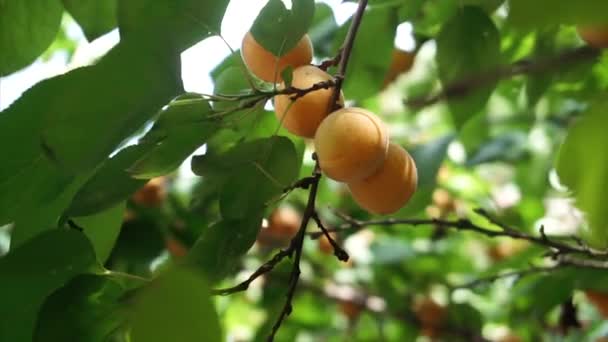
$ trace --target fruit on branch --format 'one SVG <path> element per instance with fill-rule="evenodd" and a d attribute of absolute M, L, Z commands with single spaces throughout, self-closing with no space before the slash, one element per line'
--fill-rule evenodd
<path fill-rule="evenodd" d="M 350 320 L 354 320 L 358 318 L 361 313 L 362 309 L 363 309 L 361 305 L 351 300 L 340 300 L 339 304 L 339 308 L 340 312 Z"/>
<path fill-rule="evenodd" d="M 420 324 L 423 334 L 430 337 L 435 335 L 435 333 L 445 320 L 446 313 L 446 309 L 429 297 L 425 297 L 415 302 L 412 309 Z"/>
<path fill-rule="evenodd" d="M 452 197 L 448 191 L 442 188 L 437 188 L 432 195 L 433 204 L 440 210 L 442 217 L 454 211 L 455 209 L 455 205 L 454 201 Z"/>
<path fill-rule="evenodd" d="M 157 177 L 151 179 L 141 188 L 135 192 L 132 196 L 132 201 L 137 205 L 144 207 L 156 207 L 160 206 L 167 196 L 166 181 L 164 177 Z"/>
<path fill-rule="evenodd" d="M 603 26 L 578 26 L 577 29 L 579 36 L 589 45 L 596 48 L 608 48 L 608 25 Z"/>
<path fill-rule="evenodd" d="M 266 49 L 256 41 L 251 32 L 248 32 L 245 36 L 242 43 L 241 53 L 243 61 L 252 74 L 266 82 L 277 83 L 282 80 L 281 73 L 286 67 L 290 66 L 293 68 L 308 64 L 312 61 L 313 49 L 312 43 L 308 35 L 304 35 L 298 43 L 292 49 L 282 56 L 278 57 Z"/>
<path fill-rule="evenodd" d="M 328 177 L 337 181 L 348 182 L 356 182 L 372 175 L 382 164 L 387 156 L 388 146 L 388 131 L 384 123 L 374 114 L 366 109 L 352 107 L 340 109 L 332 113 L 322 121 L 315 135 L 314 144 L 321 170 Z"/>
<path fill-rule="evenodd" d="M 172 236 L 169 236 L 165 238 L 165 247 L 171 256 L 175 258 L 181 258 L 188 254 L 188 249 L 186 245 L 178 239 L 177 238 Z"/>
<path fill-rule="evenodd" d="M 383 82 L 383 88 L 391 83 L 400 75 L 410 70 L 414 63 L 415 53 L 401 50 L 396 48 L 393 51 L 390 64 L 387 73 Z"/>
<path fill-rule="evenodd" d="M 495 244 L 490 247 L 487 254 L 493 261 L 497 262 L 514 256 L 520 253 L 529 247 L 530 243 L 526 241 L 522 240 L 506 239 L 507 240 L 502 240 Z"/>
<path fill-rule="evenodd" d="M 288 131 L 299 136 L 309 138 L 313 138 L 317 129 L 323 120 L 327 117 L 333 90 L 333 88 L 312 91 L 303 96 L 292 101 L 293 94 L 285 95 L 279 95 L 274 98 L 275 114 L 277 118 Z M 292 86 L 299 89 L 304 89 L 309 88 L 317 83 L 324 82 L 331 80 L 332 76 L 317 67 L 310 65 L 304 65 L 293 70 Z M 344 97 L 342 93 L 339 99 L 340 106 L 344 105 Z M 284 89 L 285 85 L 281 84 L 278 89 Z"/>
<path fill-rule="evenodd" d="M 603 318 L 608 318 L 608 293 L 592 290 L 585 290 L 585 294 L 587 298 L 596 308 Z"/>
<path fill-rule="evenodd" d="M 384 162 L 381 166 L 374 174 L 362 180 L 348 183 L 348 186 L 355 201 L 363 208 L 372 213 L 379 214 L 390 214 L 396 212 L 408 202 L 416 190 L 418 177 L 415 162 L 408 152 L 400 146 L 394 143 L 390 143 L 387 156 Z"/>
<path fill-rule="evenodd" d="M 271 214 L 268 221 L 268 227 L 260 230 L 257 240 L 261 245 L 271 247 L 286 245 L 296 234 L 300 226 L 302 219 L 302 217 L 300 213 L 291 207 L 287 206 L 282 206 L 275 209 Z"/>
<path fill-rule="evenodd" d="M 329 255 L 333 254 L 334 250 L 333 246 L 329 240 L 326 235 L 321 235 L 318 240 L 318 242 L 319 250 L 323 253 Z M 334 241 L 336 241 L 337 237 L 335 233 L 329 233 L 329 234 Z"/>

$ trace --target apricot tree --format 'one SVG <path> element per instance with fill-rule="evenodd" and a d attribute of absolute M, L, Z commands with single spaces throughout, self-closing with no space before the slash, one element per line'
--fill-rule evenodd
<path fill-rule="evenodd" d="M 226 10 L 238 0 L 169 0 L 45 1 L 0 1 L 0 83 L 13 87 L 21 69 L 31 70 L 58 53 L 69 57 L 76 47 L 70 32 L 78 26 L 90 42 L 117 28 L 121 40 L 98 59 L 35 84 L 0 112 L 0 304 L 0 341 L 143 341 L 301 340 L 408 341 L 423 338 L 451 341 L 595 340 L 607 337 L 608 222 L 603 197 L 608 185 L 608 155 L 604 150 L 608 108 L 607 1 L 450 0 L 434 1 L 358 0 L 331 5 L 315 0 L 267 0 L 236 46 L 231 46 L 221 25 L 237 13 Z M 230 53 L 209 74 L 214 89 L 202 94 L 185 86 L 181 74 L 183 52 L 214 39 L 222 39 Z M 347 21 L 339 22 L 336 15 L 350 10 Z"/>

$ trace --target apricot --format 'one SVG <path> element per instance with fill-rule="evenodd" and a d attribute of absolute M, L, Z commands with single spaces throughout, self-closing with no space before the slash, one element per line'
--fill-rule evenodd
<path fill-rule="evenodd" d="M 338 110 L 332 113 L 323 120 L 317 130 L 314 140 L 314 144 L 321 170 L 328 177 L 337 181 L 346 182 L 357 182 L 373 174 L 383 163 L 387 155 L 388 147 L 388 132 L 383 122 L 371 112 L 361 108 L 352 107 Z"/>
<path fill-rule="evenodd" d="M 312 43 L 308 35 L 304 35 L 298 43 L 292 49 L 282 56 L 278 57 L 266 49 L 256 41 L 251 32 L 248 32 L 245 36 L 242 43 L 241 53 L 244 63 L 253 75 L 267 82 L 277 83 L 282 80 L 281 73 L 286 67 L 290 66 L 293 68 L 308 64 L 312 61 L 313 49 Z"/>
<path fill-rule="evenodd" d="M 440 210 L 440 216 L 444 217 L 446 215 L 454 211 L 455 209 L 455 204 L 453 198 L 447 190 L 441 188 L 437 188 L 432 195 L 433 204 Z"/>
<path fill-rule="evenodd" d="M 132 196 L 132 201 L 136 204 L 140 206 L 147 207 L 155 207 L 160 206 L 166 197 L 166 183 L 164 177 L 151 178 L 142 188 L 141 188 L 135 192 Z"/>
<path fill-rule="evenodd" d="M 421 326 L 425 328 L 436 328 L 442 325 L 444 321 L 446 313 L 446 309 L 442 306 L 429 297 L 427 297 L 415 302 L 413 307 L 413 311 L 419 321 Z"/>
<path fill-rule="evenodd" d="M 300 213 L 291 207 L 287 206 L 282 206 L 274 210 L 270 216 L 268 222 L 268 227 L 261 230 L 258 236 L 258 242 L 263 245 L 272 246 L 284 245 L 294 237 L 298 231 L 301 223 L 302 217 Z"/>
<path fill-rule="evenodd" d="M 383 82 L 383 87 L 385 87 L 389 84 L 393 82 L 398 76 L 410 70 L 414 63 L 415 53 L 413 52 L 404 51 L 399 49 L 394 49 L 392 55 L 390 64 L 387 73 Z"/>
<path fill-rule="evenodd" d="M 318 240 L 318 245 L 319 249 L 323 254 L 327 254 L 328 255 L 333 254 L 334 250 L 334 249 L 331 243 L 327 237 L 328 236 L 322 235 Z M 333 233 L 329 233 L 331 237 L 335 242 L 337 238 L 337 236 Z"/>
<path fill-rule="evenodd" d="M 388 149 L 388 153 L 385 161 L 381 167 L 372 175 L 360 181 L 348 183 L 349 188 L 354 199 L 361 207 L 372 213 L 379 214 L 390 214 L 395 212 L 408 202 L 414 193 L 417 187 L 417 169 L 414 161 L 407 151 L 397 144 L 391 143 Z"/>
<path fill-rule="evenodd" d="M 580 37 L 589 45 L 596 48 L 608 48 L 608 25 L 603 26 L 580 26 L 576 28 Z"/>
<path fill-rule="evenodd" d="M 342 314 L 348 318 L 349 320 L 353 320 L 357 318 L 360 314 L 362 310 L 363 309 L 361 305 L 353 301 L 349 300 L 340 300 L 339 304 L 339 308 Z"/>
<path fill-rule="evenodd" d="M 299 136 L 309 138 L 313 138 L 317 129 L 323 120 L 328 117 L 333 88 L 315 90 L 295 100 L 291 100 L 293 95 L 279 95 L 274 98 L 275 114 L 277 118 L 288 131 Z M 293 70 L 292 86 L 299 89 L 304 89 L 309 88 L 317 83 L 331 80 L 332 76 L 317 67 L 310 65 L 304 65 Z M 338 103 L 341 107 L 344 103 L 344 95 L 341 92 Z M 278 89 L 284 89 L 285 85 L 281 84 Z"/>
<path fill-rule="evenodd" d="M 175 258 L 181 258 L 185 256 L 188 252 L 188 249 L 186 245 L 182 242 L 176 238 L 170 236 L 165 239 L 165 246 L 170 255 L 174 257 Z"/>
<path fill-rule="evenodd" d="M 608 318 L 608 293 L 592 290 L 585 290 L 585 294 L 590 303 L 594 305 L 603 318 Z"/>

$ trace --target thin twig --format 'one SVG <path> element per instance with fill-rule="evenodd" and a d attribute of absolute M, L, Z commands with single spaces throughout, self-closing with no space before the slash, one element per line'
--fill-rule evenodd
<path fill-rule="evenodd" d="M 495 282 L 496 280 L 513 277 L 520 278 L 531 274 L 542 273 L 547 273 L 555 270 L 561 268 L 568 267 L 567 265 L 559 264 L 555 264 L 557 265 L 543 267 L 539 266 L 538 267 L 534 266 L 522 270 L 518 270 L 500 273 L 493 275 L 485 277 L 478 278 L 469 282 L 457 285 L 450 286 L 451 290 L 460 289 L 471 289 L 476 287 L 482 285 Z"/>
<path fill-rule="evenodd" d="M 438 226 L 463 231 L 471 231 L 491 237 L 508 237 L 516 239 L 525 240 L 535 244 L 551 248 L 556 251 L 552 253 L 554 257 L 565 254 L 578 254 L 597 259 L 608 259 L 608 252 L 604 251 L 596 251 L 591 249 L 587 246 L 575 245 L 550 239 L 545 236 L 534 236 L 510 227 L 500 222 L 484 211 L 478 209 L 477 212 L 500 229 L 479 226 L 468 219 L 449 220 L 433 218 L 429 219 L 399 219 L 391 218 L 363 221 L 357 220 L 347 215 L 342 214 L 341 217 L 345 222 L 333 229 L 328 229 L 328 231 L 359 230 L 371 226 L 381 226 L 388 227 L 398 225 L 423 226 Z M 319 236 L 319 232 L 309 233 L 313 236 Z"/>
<path fill-rule="evenodd" d="M 357 32 L 362 20 L 368 1 L 366 0 L 359 0 L 358 7 L 353 17 L 352 22 L 341 50 L 340 58 L 340 62 L 337 73 L 335 77 L 336 82 L 333 94 L 330 99 L 328 112 L 332 112 L 340 107 L 338 103 L 343 82 L 354 43 Z"/>
<path fill-rule="evenodd" d="M 556 56 L 537 59 L 523 59 L 512 64 L 500 67 L 467 77 L 448 84 L 440 92 L 430 96 L 427 95 L 409 100 L 405 100 L 404 104 L 409 107 L 415 109 L 419 109 L 450 98 L 466 96 L 475 90 L 503 79 L 511 78 L 519 75 L 544 73 L 565 67 L 571 67 L 579 63 L 592 60 L 600 55 L 600 50 L 595 49 L 588 47 L 583 47 L 576 49 L 566 51 Z"/>
<path fill-rule="evenodd" d="M 346 262 L 348 261 L 349 257 L 348 253 L 335 241 L 329 233 L 327 229 L 322 222 L 316 211 L 312 217 L 312 218 L 330 243 L 334 251 L 334 255 L 341 261 Z"/>

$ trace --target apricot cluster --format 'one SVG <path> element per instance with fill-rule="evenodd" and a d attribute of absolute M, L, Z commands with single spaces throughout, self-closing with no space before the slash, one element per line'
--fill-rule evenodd
<path fill-rule="evenodd" d="M 333 88 L 310 91 L 301 96 L 290 94 L 281 94 L 274 97 L 275 116 L 287 130 L 297 136 L 314 139 L 314 145 L 321 170 L 329 178 L 347 184 L 354 199 L 361 207 L 372 213 L 379 214 L 387 214 L 394 213 L 407 203 L 417 188 L 417 169 L 414 161 L 407 151 L 400 146 L 389 142 L 388 130 L 380 118 L 368 110 L 354 107 L 344 108 L 344 97 L 341 91 L 336 104 L 332 103 Z M 286 85 L 281 79 L 281 73 L 286 66 L 293 68 L 291 86 L 300 89 L 306 89 L 323 82 L 331 81 L 333 76 L 311 64 L 313 49 L 309 38 L 306 34 L 292 49 L 282 56 L 275 56 L 256 42 L 252 34 L 248 33 L 243 40 L 242 55 L 245 64 L 253 75 L 265 81 L 279 83 L 278 89 L 285 89 Z M 336 107 L 342 109 L 332 110 Z"/>

